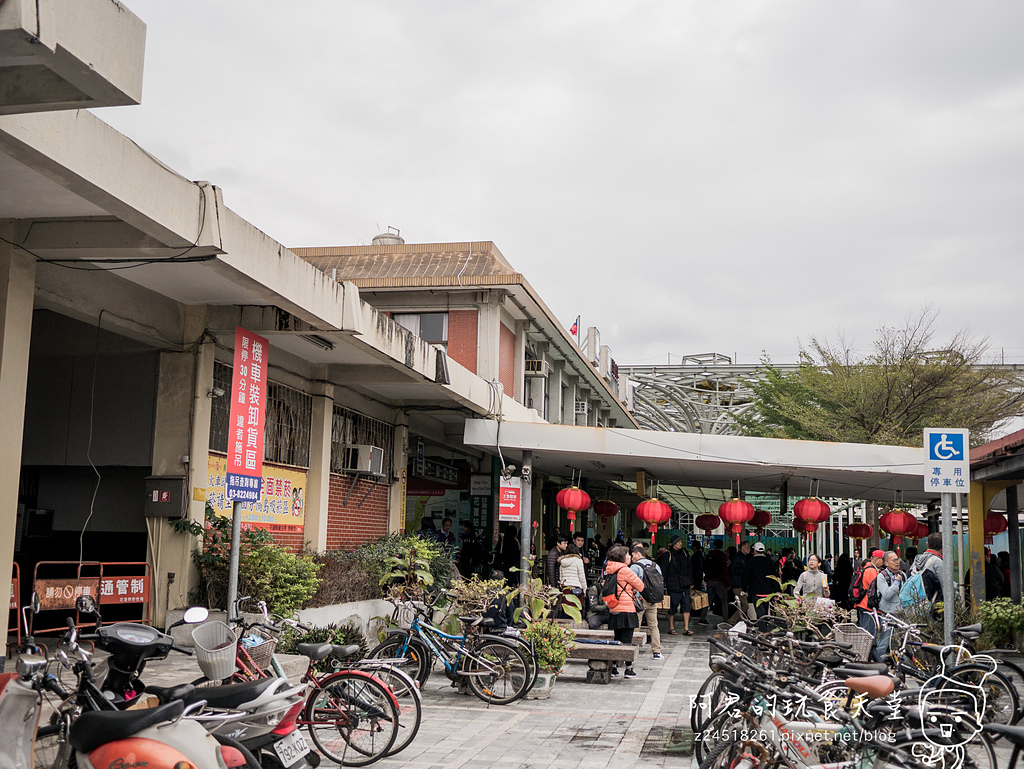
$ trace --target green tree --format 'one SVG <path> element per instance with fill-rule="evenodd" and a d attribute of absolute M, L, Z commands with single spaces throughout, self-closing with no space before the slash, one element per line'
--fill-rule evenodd
<path fill-rule="evenodd" d="M 927 307 L 916 316 L 908 318 L 902 327 L 882 327 L 870 353 L 858 358 L 852 353 L 841 334 L 836 342 L 814 338 L 801 351 L 796 370 L 780 370 L 765 356 L 761 378 L 750 382 L 755 396 L 752 408 L 736 420 L 743 433 L 754 436 L 909 446 L 921 446 L 924 427 L 968 428 L 975 443 L 986 441 L 994 430 L 1024 413 L 1024 387 L 1018 374 L 986 362 L 987 340 L 975 341 L 962 329 L 947 344 L 933 344 L 935 312 Z"/>

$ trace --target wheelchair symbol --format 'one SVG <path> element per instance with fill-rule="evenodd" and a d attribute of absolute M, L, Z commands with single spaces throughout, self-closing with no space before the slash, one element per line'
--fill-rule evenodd
<path fill-rule="evenodd" d="M 954 442 L 947 434 L 944 433 L 939 435 L 939 440 L 935 441 L 933 435 L 932 444 L 932 455 L 934 459 L 943 460 L 951 460 L 962 456 L 962 443 L 958 440 Z M 959 435 L 954 436 L 959 439 Z"/>

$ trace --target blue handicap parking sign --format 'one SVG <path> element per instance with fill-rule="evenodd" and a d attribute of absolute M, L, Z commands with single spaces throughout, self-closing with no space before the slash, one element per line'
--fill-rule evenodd
<path fill-rule="evenodd" d="M 954 461 L 961 462 L 966 459 L 964 444 L 965 436 L 961 433 L 939 433 L 929 433 L 928 457 L 929 461 Z"/>

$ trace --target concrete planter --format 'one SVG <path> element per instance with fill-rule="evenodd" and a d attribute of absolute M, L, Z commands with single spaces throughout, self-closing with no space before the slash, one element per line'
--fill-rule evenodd
<path fill-rule="evenodd" d="M 550 698 L 554 683 L 557 677 L 556 673 L 542 669 L 539 672 L 535 684 L 525 696 L 526 699 L 533 699 L 537 700 Z"/>
<path fill-rule="evenodd" d="M 306 624 L 320 626 L 350 622 L 360 629 L 366 639 L 369 648 L 373 648 L 377 643 L 377 633 L 386 623 L 382 618 L 391 618 L 395 606 L 386 601 L 377 599 L 365 601 L 354 602 L 303 610 L 298 613 L 298 620 Z"/>

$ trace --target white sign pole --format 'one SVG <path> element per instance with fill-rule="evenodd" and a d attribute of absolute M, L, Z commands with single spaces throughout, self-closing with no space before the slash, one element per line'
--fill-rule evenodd
<path fill-rule="evenodd" d="M 954 565 L 954 551 L 952 535 L 952 510 L 953 494 L 965 493 L 970 488 L 969 431 L 965 429 L 941 428 L 924 428 L 924 453 L 923 481 L 925 491 L 940 492 L 941 496 L 942 564 L 942 591 L 944 603 L 944 643 L 951 646 L 955 620 Z"/>

